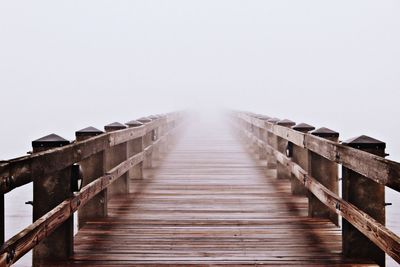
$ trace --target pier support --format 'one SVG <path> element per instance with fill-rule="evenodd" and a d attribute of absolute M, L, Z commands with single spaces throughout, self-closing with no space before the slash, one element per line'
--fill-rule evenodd
<path fill-rule="evenodd" d="M 153 133 L 154 135 L 154 130 L 150 130 L 152 131 L 147 131 L 143 138 L 144 150 L 144 154 L 143 167 L 146 168 L 152 168 L 153 164 L 152 160 L 153 158 L 152 148 L 148 150 L 146 150 L 152 143 Z M 149 124 L 152 120 L 148 118 L 143 117 L 136 120 L 146 125 Z"/>
<path fill-rule="evenodd" d="M 0 193 L 0 221 L 1 225 L 0 232 L 0 246 L 3 245 L 3 244 L 5 240 L 5 209 L 4 194 L 2 193 Z"/>
<path fill-rule="evenodd" d="M 101 218 L 107 216 L 107 190 L 104 190 L 95 196 L 87 203 L 83 206 L 79 208 L 78 213 L 78 229 L 82 228 L 88 220 L 95 218 Z M 103 175 L 104 175 L 104 155 L 103 151 L 101 151 L 84 160 L 79 163 L 81 167 L 83 174 L 83 186 L 85 186 Z M 104 133 L 100 130 L 93 127 L 88 127 L 75 132 L 77 142 L 82 141 Z"/>
<path fill-rule="evenodd" d="M 277 178 L 280 179 L 286 179 L 290 180 L 291 178 L 291 173 L 289 169 L 284 165 L 279 162 L 277 162 Z M 277 139 L 277 145 L 278 151 L 284 154 L 286 154 L 287 147 L 289 142 L 285 139 L 280 137 L 276 137 Z M 296 124 L 295 122 L 285 119 L 277 122 L 277 125 L 284 127 L 290 128 Z"/>
<path fill-rule="evenodd" d="M 127 143 L 122 143 L 109 148 L 104 151 L 104 171 L 105 173 L 127 159 Z M 129 180 L 128 175 L 126 172 L 108 187 L 108 196 L 119 194 L 125 194 L 129 192 Z M 106 125 L 104 128 L 106 132 L 111 132 L 121 130 L 127 128 L 127 126 L 117 122 Z"/>
<path fill-rule="evenodd" d="M 263 161 L 267 160 L 267 151 L 265 147 L 260 147 L 258 148 L 259 154 L 259 159 Z M 267 131 L 264 129 L 266 128 L 259 128 L 259 139 L 265 142 L 267 141 Z M 271 118 L 270 117 L 262 115 L 258 115 L 258 118 L 262 120 L 266 121 Z"/>
<path fill-rule="evenodd" d="M 71 186 L 71 167 L 49 174 L 42 174 L 47 162 L 37 162 L 32 166 L 33 188 L 33 221 L 35 221 L 44 215 L 66 199 L 72 195 Z M 65 261 L 73 254 L 73 216 L 70 216 L 67 220 L 58 227 L 55 231 L 36 246 L 33 248 L 33 266 L 36 267 L 50 264 L 56 261 Z M 60 147 L 70 144 L 70 142 L 55 134 L 51 134 L 32 142 L 33 149 L 33 153 L 39 153 L 53 148 Z M 51 162 L 51 164 L 57 164 L 57 162 Z"/>
<path fill-rule="evenodd" d="M 134 140 L 128 141 L 127 148 L 128 157 L 130 157 L 138 153 L 139 153 L 143 152 L 144 146 L 144 142 L 143 137 L 139 137 L 135 139 Z M 134 180 L 143 179 L 143 161 L 138 164 L 130 169 L 128 173 L 130 181 Z M 131 128 L 140 127 L 144 125 L 140 122 L 135 120 L 133 120 L 126 123 L 130 129 Z M 132 183 L 130 183 L 130 185 L 129 192 L 133 192 Z"/>
<path fill-rule="evenodd" d="M 298 164 L 302 168 L 309 173 L 310 167 L 310 159 L 308 149 L 300 147 L 294 144 L 291 144 L 292 161 Z M 291 183 L 291 190 L 292 194 L 297 195 L 307 195 L 308 190 L 297 178 L 297 177 L 292 174 L 290 179 Z M 299 123 L 291 128 L 295 130 L 304 133 L 308 133 L 316 128 L 305 123 Z"/>
<path fill-rule="evenodd" d="M 278 148 L 278 141 L 277 136 L 272 133 L 268 131 L 267 134 L 267 144 L 273 148 L 276 149 Z M 269 152 L 267 154 L 267 169 L 273 169 L 277 168 L 277 160 L 273 153 Z M 268 119 L 267 122 L 274 124 L 275 124 L 280 120 L 277 118 L 270 118 L 272 119 Z"/>
<path fill-rule="evenodd" d="M 380 223 L 385 225 L 385 187 L 347 168 L 342 167 L 343 176 L 342 187 L 343 199 L 358 207 Z M 343 218 L 342 236 L 343 234 L 343 252 L 345 256 L 355 258 L 366 258 L 371 259 L 381 266 L 385 266 L 385 253 L 377 246 Z M 385 157 L 385 143 L 367 136 L 361 136 L 347 140 L 342 143 L 348 146 L 362 150 L 381 157 Z"/>
<path fill-rule="evenodd" d="M 309 157 L 310 161 L 310 175 L 331 191 L 336 194 L 338 194 L 338 167 L 337 163 L 329 160 L 311 151 Z M 332 211 L 326 206 L 317 198 L 313 194 L 309 193 L 309 216 L 312 217 L 327 218 L 333 222 L 334 224 L 339 225 L 338 216 L 334 211 Z M 331 141 L 338 142 L 339 133 L 334 131 L 327 128 L 319 128 L 311 133 L 311 134 Z"/>

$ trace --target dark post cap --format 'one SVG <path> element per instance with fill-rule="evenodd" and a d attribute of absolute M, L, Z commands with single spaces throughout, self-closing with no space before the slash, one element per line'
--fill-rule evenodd
<path fill-rule="evenodd" d="M 159 116 L 155 115 L 151 115 L 147 117 L 150 119 L 153 120 L 159 119 Z"/>
<path fill-rule="evenodd" d="M 313 135 L 321 137 L 339 137 L 339 133 L 330 129 L 326 128 L 327 127 L 322 127 L 310 133 Z"/>
<path fill-rule="evenodd" d="M 126 123 L 126 125 L 128 125 L 130 127 L 138 127 L 143 125 L 143 123 L 139 121 L 135 120 L 132 120 Z"/>
<path fill-rule="evenodd" d="M 278 118 L 271 118 L 266 121 L 273 124 L 275 124 L 279 121 L 281 120 Z"/>
<path fill-rule="evenodd" d="M 70 144 L 70 141 L 67 140 L 63 138 L 58 135 L 54 134 L 50 134 L 50 135 L 45 136 L 36 140 L 32 141 L 32 147 L 35 148 L 39 148 L 43 147 L 46 148 L 50 148 L 61 147 Z"/>
<path fill-rule="evenodd" d="M 280 120 L 277 122 L 277 126 L 278 125 L 286 127 L 291 127 L 295 125 L 296 123 L 292 121 L 287 119 L 282 119 L 284 120 Z"/>
<path fill-rule="evenodd" d="M 95 136 L 99 135 L 103 133 L 104 132 L 94 127 L 90 126 L 75 132 L 75 135 L 78 136 Z"/>
<path fill-rule="evenodd" d="M 297 131 L 304 132 L 308 132 L 316 129 L 315 128 L 315 127 L 305 123 L 300 123 L 296 125 L 291 128 Z"/>
<path fill-rule="evenodd" d="M 368 148 L 385 149 L 386 147 L 386 143 L 381 141 L 365 135 L 361 135 L 347 140 L 342 142 L 342 144 L 347 145 L 351 147 L 360 149 L 364 148 Z"/>
<path fill-rule="evenodd" d="M 114 131 L 123 129 L 127 128 L 127 126 L 118 122 L 114 122 L 114 123 L 109 124 L 103 127 L 107 131 Z"/>
<path fill-rule="evenodd" d="M 151 119 L 144 117 L 142 117 L 136 120 L 138 121 L 145 124 L 151 122 Z"/>
<path fill-rule="evenodd" d="M 266 115 L 260 115 L 262 114 L 258 115 L 257 114 L 257 118 L 263 120 L 268 120 L 272 118 Z"/>

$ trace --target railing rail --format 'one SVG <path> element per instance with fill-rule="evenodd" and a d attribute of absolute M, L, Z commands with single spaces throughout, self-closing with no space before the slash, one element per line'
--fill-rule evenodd
<path fill-rule="evenodd" d="M 6 193 L 16 188 L 24 185 L 33 181 L 32 172 L 40 172 L 41 175 L 47 175 L 63 169 L 73 164 L 81 161 L 99 152 L 116 145 L 142 136 L 160 126 L 161 124 L 174 122 L 179 113 L 171 113 L 160 119 L 152 121 L 148 124 L 133 128 L 129 128 L 113 132 L 105 133 L 87 140 L 73 143 L 69 145 L 37 153 L 31 155 L 5 161 L 0 164 L 0 193 Z M 53 166 L 51 162 L 57 162 Z"/>
<path fill-rule="evenodd" d="M 67 229 L 71 217 L 75 211 L 87 212 L 81 208 L 93 201 L 96 206 L 102 205 L 106 207 L 105 199 L 94 200 L 101 193 L 110 190 L 110 186 L 123 176 L 138 167 L 141 174 L 144 166 L 151 167 L 152 158 L 157 156 L 161 150 L 166 151 L 178 126 L 182 120 L 182 113 L 176 112 L 161 116 L 150 116 L 151 120 L 146 119 L 143 125 L 139 122 L 132 128 L 123 129 L 100 134 L 65 146 L 35 153 L 31 155 L 3 162 L 0 166 L 1 180 L 1 191 L 2 195 L 18 187 L 33 181 L 35 185 L 36 178 L 56 176 L 60 179 L 65 178 L 62 173 L 76 163 L 86 162 L 81 165 L 88 169 L 87 174 L 92 173 L 91 159 L 99 155 L 104 159 L 103 166 L 96 166 L 96 168 L 106 168 L 103 175 L 96 177 L 89 177 L 92 181 L 86 184 L 80 191 L 69 194 L 71 196 L 64 199 L 54 206 L 50 207 L 39 207 L 43 215 L 39 217 L 29 226 L 4 243 L 0 249 L 0 266 L 10 266 L 24 255 L 43 241 L 50 238 L 62 243 L 70 243 L 74 240 L 70 232 L 66 235 L 55 234 L 55 230 L 67 224 Z M 53 261 L 63 260 L 64 259 L 50 254 L 43 249 L 37 249 L 33 262 L 33 266 L 41 266 Z M 67 248 L 73 244 L 63 245 L 64 251 L 58 255 L 69 256 L 73 251 Z M 118 160 L 115 153 L 124 155 L 122 160 Z M 36 187 L 43 186 L 42 182 L 37 182 Z M 53 244 L 55 250 L 57 250 L 57 244 Z M 110 160 L 118 163 L 109 164 Z M 113 167 L 107 170 L 108 165 Z M 33 201 L 34 208 L 37 203 Z M 114 153 L 111 149 L 117 149 Z"/>
<path fill-rule="evenodd" d="M 389 187 L 399 192 L 400 192 L 400 163 L 396 162 L 350 147 L 321 138 L 310 134 L 304 133 L 260 119 L 244 113 L 238 113 L 239 118 L 256 127 L 264 129 L 298 146 L 312 151 L 330 160 L 342 165 L 371 179 L 378 183 Z"/>
<path fill-rule="evenodd" d="M 307 133 L 300 132 L 291 128 L 279 125 L 279 119 L 271 119 L 267 116 L 262 116 L 245 112 L 233 112 L 234 124 L 241 134 L 260 155 L 265 153 L 273 157 L 280 165 L 284 167 L 328 209 L 344 218 L 343 229 L 343 252 L 351 256 L 370 257 L 383 267 L 386 260 L 375 250 L 380 250 L 386 253 L 400 264 L 400 237 L 383 225 L 385 221 L 381 216 L 383 211 L 383 217 L 385 203 L 375 203 L 372 195 L 369 203 L 363 203 L 357 200 L 356 192 L 348 188 L 344 181 L 343 190 L 347 191 L 346 200 L 339 196 L 337 188 L 327 188 L 319 179 L 312 176 L 312 163 L 308 162 L 310 170 L 306 170 L 293 160 L 292 149 L 293 145 L 305 149 L 311 153 L 315 153 L 329 161 L 342 165 L 344 174 L 353 183 L 360 177 L 346 173 L 347 169 L 351 170 L 364 178 L 382 186 L 387 186 L 399 192 L 400 188 L 400 163 L 384 159 L 385 154 L 379 156 Z M 351 247 L 352 252 L 348 253 L 349 247 L 365 237 L 379 248 Z M 278 147 L 276 138 L 280 138 L 287 142 L 287 153 Z M 357 236 L 357 232 L 349 232 L 347 222 L 356 228 L 364 236 Z M 357 190 L 363 190 L 363 183 L 359 183 Z M 383 190 L 377 190 L 376 194 L 380 194 Z M 311 212 L 309 216 L 318 216 Z M 366 189 L 363 193 L 371 192 Z M 384 201 L 384 194 L 380 199 Z M 322 166 L 313 166 L 320 169 Z M 264 130 L 267 134 L 262 134 Z"/>

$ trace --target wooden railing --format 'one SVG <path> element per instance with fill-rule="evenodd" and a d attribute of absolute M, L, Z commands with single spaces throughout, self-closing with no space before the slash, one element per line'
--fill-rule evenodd
<path fill-rule="evenodd" d="M 54 262 L 67 260 L 73 254 L 73 213 L 78 210 L 79 228 L 92 218 L 107 217 L 107 200 L 114 194 L 130 193 L 130 179 L 141 179 L 143 168 L 148 168 L 152 166 L 152 159 L 167 151 L 169 146 L 173 140 L 177 127 L 182 121 L 182 113 L 176 112 L 163 115 L 151 116 L 126 123 L 126 125 L 115 123 L 105 126 L 105 133 L 92 127 L 86 128 L 76 132 L 76 140 L 72 143 L 56 135 L 50 135 L 32 142 L 33 148 L 32 155 L 1 162 L 0 167 L 0 182 L 2 226 L 2 246 L 0 250 L 0 266 L 10 266 L 33 248 L 33 266 L 40 266 L 50 264 Z M 33 223 L 29 226 L 4 243 L 4 194 L 14 189 L 33 181 Z"/>
<path fill-rule="evenodd" d="M 338 226 L 338 215 L 343 217 L 342 229 L 343 255 L 354 258 L 371 259 L 381 266 L 385 266 L 385 252 L 400 264 L 400 238 L 385 226 L 385 185 L 399 192 L 400 188 L 400 163 L 385 159 L 385 143 L 366 136 L 362 136 L 343 142 L 338 141 L 339 133 L 325 128 L 316 129 L 308 124 L 296 124 L 289 120 L 281 120 L 251 113 L 235 111 L 231 115 L 235 126 L 250 147 L 255 150 L 261 159 L 267 161 L 267 168 L 277 168 L 277 179 L 290 179 L 292 194 L 307 195 L 309 199 L 309 216 L 327 218 Z M 338 169 L 342 165 L 342 197 L 339 196 L 339 182 Z"/>

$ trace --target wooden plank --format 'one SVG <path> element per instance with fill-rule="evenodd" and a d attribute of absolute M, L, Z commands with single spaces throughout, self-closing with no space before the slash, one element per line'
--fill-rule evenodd
<path fill-rule="evenodd" d="M 355 206 L 342 199 L 337 195 L 326 188 L 314 178 L 310 176 L 307 172 L 284 155 L 274 149 L 274 153 L 278 160 L 287 166 L 296 177 L 324 204 L 339 215 L 343 217 L 384 251 L 400 264 L 400 237 L 367 214 Z"/>
<path fill-rule="evenodd" d="M 59 148 L 52 149 L 44 152 L 36 153 L 32 155 L 12 160 L 0 167 L 1 185 L 0 183 L 1 192 L 6 193 L 15 188 L 23 185 L 32 181 L 31 172 L 42 176 L 47 175 L 63 169 L 69 166 L 103 150 L 109 146 L 109 134 L 103 134 L 84 141 L 78 142 Z M 6 182 L 11 179 L 13 182 Z"/>
<path fill-rule="evenodd" d="M 140 137 L 144 136 L 146 133 L 150 131 L 148 125 L 138 126 L 140 127 L 129 128 L 125 129 L 116 131 L 109 133 L 110 137 L 110 146 L 114 146 L 119 144 L 124 143 L 137 138 Z M 154 122 L 149 123 L 153 125 L 154 125 Z"/>
<path fill-rule="evenodd" d="M 336 143 L 311 135 L 307 135 L 305 138 L 305 146 L 312 151 L 328 159 L 336 162 L 344 166 L 373 180 L 378 183 L 389 187 L 399 192 L 400 192 L 400 163 L 389 160 L 383 158 L 369 153 Z"/>
<path fill-rule="evenodd" d="M 312 219 L 307 217 L 307 199 L 290 195 L 290 181 L 277 181 L 272 171 L 265 176 L 263 165 L 247 154 L 225 126 L 220 124 L 204 124 L 199 122 L 187 129 L 173 150 L 163 159 L 162 163 L 144 171 L 144 178 L 133 182 L 135 191 L 125 197 L 116 197 L 109 202 L 109 218 L 98 218 L 87 223 L 77 234 L 75 243 L 76 251 L 68 266 L 96 265 L 101 266 L 132 266 L 155 265 L 185 266 L 192 264 L 200 266 L 209 265 L 241 266 L 246 265 L 315 266 L 338 265 L 343 266 L 374 265 L 367 261 L 355 261 L 341 257 L 341 230 L 325 219 Z"/>

